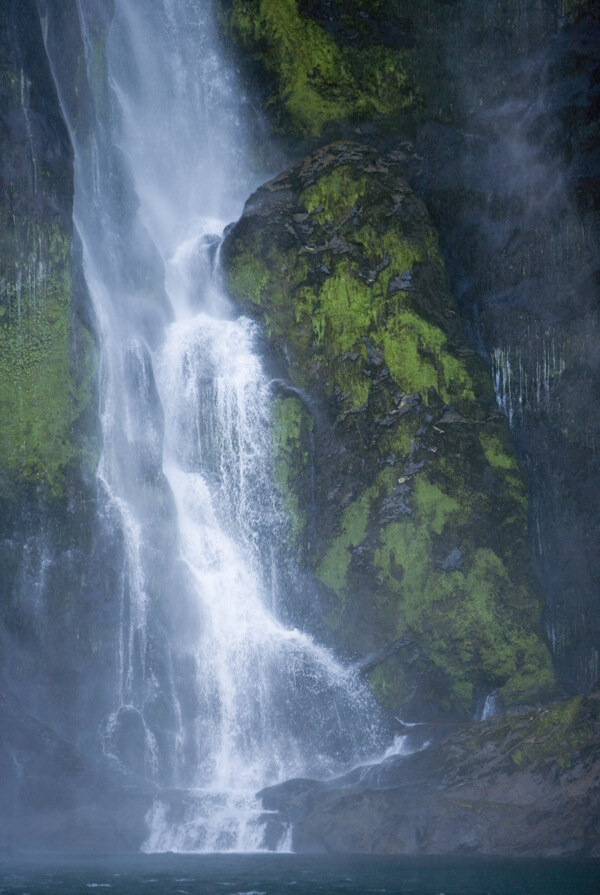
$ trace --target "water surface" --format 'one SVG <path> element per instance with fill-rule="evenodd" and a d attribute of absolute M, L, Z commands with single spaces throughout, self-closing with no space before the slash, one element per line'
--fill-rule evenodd
<path fill-rule="evenodd" d="M 0 864 L 0 895 L 91 895 L 105 892 L 109 895 L 271 895 L 338 895 L 342 893 L 417 895 L 600 895 L 600 861 L 517 860 L 458 858 L 413 858 L 353 856 L 302 856 L 285 854 L 225 855 L 185 855 L 163 854 L 122 857 L 39 858 L 25 861 L 5 861 Z"/>

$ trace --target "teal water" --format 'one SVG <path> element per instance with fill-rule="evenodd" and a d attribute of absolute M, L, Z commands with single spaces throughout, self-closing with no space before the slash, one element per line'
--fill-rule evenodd
<path fill-rule="evenodd" d="M 600 861 L 515 860 L 459 858 L 404 858 L 348 856 L 255 855 L 162 855 L 97 858 L 43 858 L 0 862 L 0 895 L 91 895 L 105 892 L 109 895 L 266 895 L 338 895 L 345 893 L 400 895 L 600 895 Z"/>

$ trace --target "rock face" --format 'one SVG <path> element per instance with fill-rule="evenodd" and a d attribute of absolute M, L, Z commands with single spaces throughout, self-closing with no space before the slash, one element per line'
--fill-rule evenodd
<path fill-rule="evenodd" d="M 72 237 L 73 157 L 44 50 L 36 3 L 8 3 L 4 5 L 0 49 L 2 115 L 0 193 L 2 286 L 0 296 L 0 412 L 3 422 L 0 438 L 0 499 L 12 497 L 21 490 L 36 488 L 41 499 L 64 498 L 71 477 L 81 475 L 81 469 L 94 470 L 96 455 L 90 429 L 83 435 L 94 393 L 95 344 L 83 312 L 81 288 L 72 264 Z"/>
<path fill-rule="evenodd" d="M 402 1 L 292 0 L 279 12 L 294 21 L 293 36 L 277 25 L 276 4 L 246 0 L 221 0 L 225 38 L 240 51 L 251 89 L 262 102 L 276 133 L 284 135 L 296 155 L 335 135 L 357 137 L 379 147 L 396 149 L 398 139 L 412 139 L 423 161 L 422 170 L 407 174 L 410 183 L 426 202 L 439 234 L 451 287 L 470 344 L 492 368 L 499 406 L 510 422 L 517 455 L 531 496 L 529 540 L 545 597 L 545 622 L 560 682 L 572 692 L 586 692 L 599 675 L 598 547 L 598 360 L 598 162 L 597 147 L 599 36 L 598 2 L 553 0 L 525 3 L 515 0 Z M 392 108 L 364 102 L 358 87 L 351 115 L 347 98 L 330 87 L 340 80 L 346 56 L 373 61 L 378 72 L 366 81 L 376 86 L 387 79 L 383 52 L 394 71 L 405 73 L 405 91 Z M 305 48 L 308 34 L 315 46 L 329 46 L 328 67 Z M 306 91 L 328 102 L 307 102 Z M 302 113 L 316 124 L 311 130 Z"/>
<path fill-rule="evenodd" d="M 263 319 L 270 347 L 285 381 L 274 408 L 275 477 L 291 518 L 290 546 L 302 564 L 312 570 L 321 593 L 331 639 L 353 656 L 375 653 L 363 666 L 378 697 L 396 712 L 410 711 L 414 716 L 474 712 L 478 701 L 492 690 L 506 706 L 538 697 L 552 685 L 552 667 L 540 634 L 538 592 L 525 541 L 527 498 L 505 420 L 497 411 L 489 373 L 466 342 L 447 285 L 436 235 L 425 208 L 403 178 L 413 161 L 402 152 L 387 156 L 355 143 L 336 143 L 314 153 L 257 191 L 248 201 L 242 218 L 228 233 L 221 252 L 229 289 L 245 311 Z"/>
<path fill-rule="evenodd" d="M 394 758 L 327 784 L 310 781 L 291 781 L 261 792 L 264 808 L 275 813 L 271 822 L 293 823 L 293 849 L 302 852 L 332 852 L 388 854 L 446 854 L 450 853 L 527 856 L 600 856 L 600 761 L 597 745 L 600 732 L 600 699 L 597 691 L 590 697 L 465 728 L 438 745 L 404 758 Z"/>
<path fill-rule="evenodd" d="M 536 17 L 543 11 L 540 4 L 530 20 L 512 25 L 494 13 L 500 31 L 479 27 L 482 41 L 462 58 L 443 52 L 445 71 L 438 71 L 438 83 L 455 84 L 452 111 L 445 101 L 443 120 L 430 121 L 416 138 L 419 151 L 428 157 L 422 192 L 437 224 L 456 300 L 471 339 L 490 360 L 499 403 L 510 422 L 518 455 L 531 493 L 531 544 L 547 602 L 546 623 L 560 680 L 574 692 L 585 692 L 598 678 L 598 641 L 600 636 L 598 542 L 599 538 L 598 417 L 596 410 L 600 368 L 597 348 L 600 323 L 598 311 L 600 252 L 597 236 L 600 224 L 597 124 L 600 89 L 598 82 L 600 27 L 597 11 L 551 29 Z M 452 29 L 447 21 L 443 46 L 456 46 L 450 34 L 465 34 L 478 23 L 467 5 L 458 4 Z M 505 59 L 497 58 L 497 33 L 504 33 Z"/>
<path fill-rule="evenodd" d="M 96 418 L 96 351 L 81 264 L 81 252 L 73 233 L 73 155 L 44 47 L 40 16 L 35 0 L 9 0 L 3 4 L 0 23 L 0 483 L 0 848 L 13 845 L 51 846 L 77 827 L 77 812 L 90 831 L 108 786 L 105 771 L 94 765 L 95 759 L 85 758 L 88 721 L 103 701 L 102 679 L 110 668 L 114 625 L 107 636 L 107 605 L 92 599 L 94 583 L 110 580 L 111 550 L 96 543 L 93 478 L 99 450 Z"/>
<path fill-rule="evenodd" d="M 56 733 L 55 726 L 46 725 L 28 713 L 25 705 L 4 690 L 0 695 L 2 730 L 0 734 L 0 844 L 3 854 L 27 851 L 64 851 L 67 845 L 70 853 L 130 853 L 139 850 L 146 833 L 144 816 L 151 806 L 154 792 L 151 784 L 127 774 L 114 761 L 112 766 L 92 755 L 83 753 Z"/>

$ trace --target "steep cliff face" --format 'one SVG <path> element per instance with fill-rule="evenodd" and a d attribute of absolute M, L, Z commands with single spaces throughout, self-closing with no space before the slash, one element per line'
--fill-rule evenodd
<path fill-rule="evenodd" d="M 94 470 L 94 447 L 76 425 L 89 409 L 93 392 L 95 345 L 83 312 L 82 286 L 72 254 L 73 157 L 44 50 L 36 4 L 7 4 L 3 12 L 1 41 L 2 95 L 1 245 L 2 281 L 0 315 L 0 405 L 3 421 L 0 446 L 2 457 L 1 492 L 4 499 L 24 488 L 46 500 L 65 498 L 71 470 Z"/>
<path fill-rule="evenodd" d="M 93 781 L 92 762 L 82 759 L 76 748 L 85 738 L 92 688 L 102 701 L 101 676 L 87 686 L 84 675 L 95 675 L 107 658 L 100 659 L 103 624 L 101 607 L 90 602 L 90 583 L 98 571 L 93 478 L 99 450 L 96 419 L 96 350 L 82 270 L 80 249 L 73 232 L 73 155 L 44 48 L 42 29 L 36 2 L 3 2 L 0 30 L 0 412 L 0 708 L 0 841 L 3 846 L 15 843 L 39 812 L 65 810 Z"/>
<path fill-rule="evenodd" d="M 483 4 L 466 0 L 456 2 L 367 4 L 346 0 L 289 3 L 285 14 L 296 23 L 297 38 L 286 44 L 287 36 L 275 21 L 271 3 L 222 2 L 225 37 L 243 51 L 244 68 L 271 115 L 274 128 L 297 154 L 335 134 L 359 136 L 374 146 L 397 150 L 401 139 L 413 140 L 422 163 L 406 170 L 408 180 L 426 202 L 437 227 L 450 282 L 468 341 L 492 371 L 499 410 L 508 418 L 530 496 L 528 539 L 545 594 L 545 622 L 561 681 L 573 691 L 585 691 L 598 677 L 598 420 L 594 411 L 598 389 L 597 318 L 598 219 L 597 200 L 598 4 L 544 2 L 524 4 L 511 0 Z M 378 78 L 390 84 L 387 65 L 404 73 L 405 91 L 390 108 L 364 103 L 350 112 L 347 101 L 327 86 L 344 67 L 344 53 L 379 64 Z M 305 89 L 327 97 L 311 132 L 298 110 L 313 114 L 311 103 L 296 98 Z M 329 81 L 321 60 L 308 55 L 300 35 L 316 34 L 315 44 L 330 47 Z M 355 87 L 350 93 L 360 105 L 361 90 Z"/>
<path fill-rule="evenodd" d="M 329 596 L 326 623 L 335 640 L 354 655 L 382 652 L 367 663 L 372 686 L 381 700 L 395 711 L 419 717 L 448 711 L 469 714 L 493 690 L 506 705 L 541 697 L 553 683 L 550 661 L 539 630 L 538 590 L 525 543 L 527 498 L 506 422 L 496 409 L 491 379 L 483 363 L 467 345 L 447 287 L 436 235 L 425 209 L 403 177 L 412 160 L 401 153 L 387 157 L 359 144 L 335 143 L 307 157 L 252 195 L 241 219 L 229 232 L 221 251 L 230 290 L 245 311 L 260 315 L 286 383 L 274 407 L 275 476 L 292 518 L 291 545 L 302 563 L 311 568 L 323 592 Z"/>
<path fill-rule="evenodd" d="M 598 678 L 599 605 L 598 600 L 598 418 L 595 412 L 598 390 L 598 233 L 597 77 L 600 40 L 597 15 L 589 13 L 550 29 L 536 26 L 534 9 L 530 19 L 517 24 L 524 36 L 507 40 L 505 59 L 494 59 L 494 32 L 482 29 L 481 49 L 465 55 L 472 68 L 447 55 L 445 79 L 457 86 L 453 109 L 444 106 L 444 119 L 426 124 L 416 140 L 428 162 L 422 189 L 439 228 L 455 295 L 472 342 L 487 357 L 493 371 L 499 405 L 508 416 L 531 495 L 530 539 L 546 598 L 546 623 L 561 680 L 573 690 L 584 691 Z M 464 31 L 472 22 L 467 8 L 459 8 L 455 28 Z"/>

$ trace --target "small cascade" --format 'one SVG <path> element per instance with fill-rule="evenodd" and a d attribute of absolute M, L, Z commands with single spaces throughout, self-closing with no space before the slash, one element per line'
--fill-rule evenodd
<path fill-rule="evenodd" d="M 501 709 L 501 705 L 500 700 L 496 691 L 491 691 L 485 698 L 481 711 L 479 721 L 486 721 L 498 714 Z"/>
<path fill-rule="evenodd" d="M 511 425 L 527 410 L 550 412 L 552 408 L 552 387 L 566 369 L 566 362 L 563 349 L 553 336 L 536 337 L 529 333 L 527 338 L 537 345 L 532 364 L 530 359 L 527 367 L 524 363 L 522 353 L 518 345 L 510 347 L 495 347 L 492 352 L 492 373 L 498 407 L 508 418 Z M 527 353 L 531 357 L 529 349 Z"/>
<path fill-rule="evenodd" d="M 20 99 L 31 156 L 33 175 L 33 193 L 37 195 L 38 189 L 38 168 L 34 145 L 31 122 L 30 105 L 30 95 L 31 85 L 22 68 L 20 74 Z"/>

